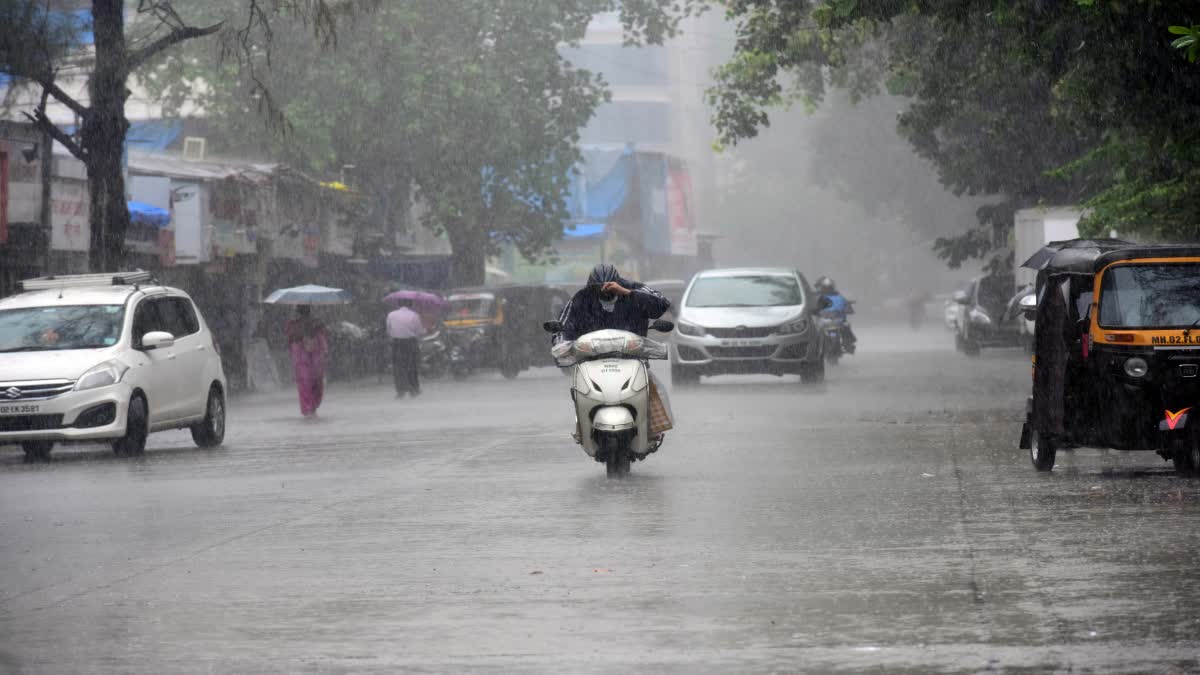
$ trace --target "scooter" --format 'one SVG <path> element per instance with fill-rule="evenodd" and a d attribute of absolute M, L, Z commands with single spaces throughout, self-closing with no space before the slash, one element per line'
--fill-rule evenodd
<path fill-rule="evenodd" d="M 420 341 L 420 369 L 421 377 L 425 379 L 440 379 L 445 376 L 449 365 L 449 358 L 446 347 L 441 331 L 436 331 L 422 337 Z"/>
<path fill-rule="evenodd" d="M 616 478 L 628 474 L 632 461 L 640 461 L 658 450 L 662 440 L 660 436 L 650 437 L 650 376 L 647 359 L 668 359 L 668 345 L 632 333 L 616 330 L 600 330 L 582 336 L 572 342 L 561 342 L 551 349 L 558 367 L 572 369 L 572 397 L 575 404 L 577 420 L 576 440 L 591 458 L 606 465 L 608 478 Z M 674 323 L 658 319 L 650 325 L 653 330 L 666 333 L 674 329 Z M 561 322 L 551 321 L 542 325 L 549 334 L 562 332 Z"/>

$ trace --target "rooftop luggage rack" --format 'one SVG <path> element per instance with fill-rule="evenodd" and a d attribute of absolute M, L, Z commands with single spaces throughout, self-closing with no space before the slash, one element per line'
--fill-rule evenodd
<path fill-rule="evenodd" d="M 121 286 L 139 286 L 143 284 L 152 284 L 157 283 L 152 273 L 142 270 L 137 271 L 102 274 L 55 275 L 19 281 L 18 288 L 22 291 L 49 290 L 73 287 Z"/>

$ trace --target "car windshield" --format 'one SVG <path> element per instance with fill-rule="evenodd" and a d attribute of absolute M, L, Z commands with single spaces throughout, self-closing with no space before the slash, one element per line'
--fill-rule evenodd
<path fill-rule="evenodd" d="M 124 314 L 124 305 L 85 305 L 78 306 L 29 307 L 16 309 L 0 310 L 0 352 L 43 351 L 103 348 L 115 345 L 121 337 Z"/>
<path fill-rule="evenodd" d="M 1114 267 L 1104 273 L 1101 291 L 1099 322 L 1101 326 L 1109 328 L 1152 328 L 1191 327 L 1200 322 L 1200 264 L 1179 264 L 1125 265 Z"/>
<path fill-rule="evenodd" d="M 686 304 L 690 307 L 761 307 L 802 305 L 804 301 L 803 294 L 795 277 L 790 275 L 775 274 L 771 275 L 713 277 L 699 278 L 693 285 L 688 295 Z"/>
<path fill-rule="evenodd" d="M 459 295 L 448 298 L 449 308 L 447 319 L 466 319 L 489 318 L 493 317 L 494 297 L 489 295 Z"/>

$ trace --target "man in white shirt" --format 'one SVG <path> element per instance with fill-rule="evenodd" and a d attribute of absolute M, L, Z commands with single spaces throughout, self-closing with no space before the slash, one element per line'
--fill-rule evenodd
<path fill-rule="evenodd" d="M 419 372 L 420 352 L 419 340 L 424 334 L 424 328 L 420 316 L 413 310 L 411 301 L 401 301 L 398 308 L 388 314 L 386 321 L 388 333 L 392 347 L 393 372 L 397 398 L 401 398 L 407 393 L 415 397 L 420 394 Z"/>

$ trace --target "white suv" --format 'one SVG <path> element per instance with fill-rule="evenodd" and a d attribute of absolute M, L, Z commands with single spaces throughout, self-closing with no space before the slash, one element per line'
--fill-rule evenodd
<path fill-rule="evenodd" d="M 226 381 L 215 340 L 187 293 L 156 284 L 147 272 L 112 275 L 74 275 L 23 281 L 23 293 L 0 300 L 0 445 L 21 444 L 28 459 L 46 459 L 56 442 L 110 442 L 118 455 L 141 455 L 149 432 L 188 428 L 199 447 L 216 447 L 224 441 Z"/>

